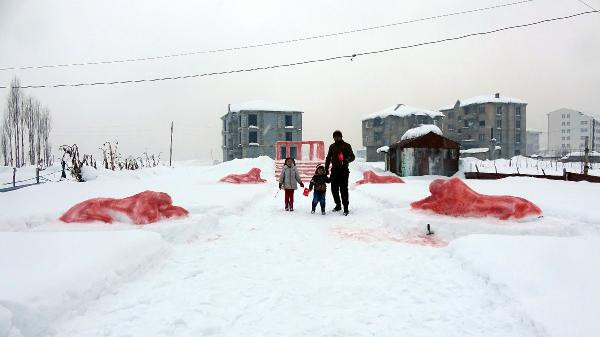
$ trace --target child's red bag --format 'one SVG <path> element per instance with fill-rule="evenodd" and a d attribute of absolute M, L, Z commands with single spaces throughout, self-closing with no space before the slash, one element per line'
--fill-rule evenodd
<path fill-rule="evenodd" d="M 304 194 L 304 196 L 308 196 L 310 192 L 311 191 L 307 188 L 304 188 L 303 196 Z"/>

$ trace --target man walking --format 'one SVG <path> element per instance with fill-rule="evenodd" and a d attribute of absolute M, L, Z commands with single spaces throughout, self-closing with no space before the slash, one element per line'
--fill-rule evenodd
<path fill-rule="evenodd" d="M 348 193 L 349 163 L 355 160 L 355 156 L 350 145 L 342 140 L 342 132 L 336 129 L 333 134 L 334 143 L 330 145 L 328 153 L 326 157 L 325 168 L 326 173 L 329 174 L 329 169 L 330 163 L 332 168 L 330 177 L 331 183 L 331 189 L 336 207 L 332 210 L 335 212 L 342 210 L 342 204 L 345 217 L 348 215 L 348 210 L 349 198 Z M 340 198 L 340 191 L 341 193 L 341 201 Z"/>

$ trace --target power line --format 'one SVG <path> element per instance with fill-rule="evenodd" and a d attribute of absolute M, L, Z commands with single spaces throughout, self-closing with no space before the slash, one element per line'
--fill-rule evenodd
<path fill-rule="evenodd" d="M 523 0 L 515 2 L 480 8 L 442 14 L 381 25 L 367 27 L 337 32 L 310 36 L 293 39 L 284 40 L 247 45 L 227 48 L 196 51 L 156 56 L 135 58 L 86 62 L 28 66 L 16 66 L 0 68 L 0 71 L 17 70 L 27 70 L 68 67 L 111 64 L 158 60 L 162 59 L 204 54 L 218 53 L 232 51 L 279 45 L 332 37 L 385 28 L 426 21 L 461 15 L 475 13 L 495 9 L 528 3 L 535 0 Z"/>
<path fill-rule="evenodd" d="M 344 59 L 348 59 L 352 60 L 359 56 L 365 56 L 418 47 L 463 39 L 471 37 L 488 35 L 504 31 L 532 26 L 558 21 L 570 19 L 588 14 L 597 13 L 597 11 L 587 11 L 573 14 L 566 16 L 550 18 L 524 24 L 509 26 L 486 31 L 478 32 L 437 40 L 423 42 L 379 50 L 357 53 L 349 55 L 341 55 L 318 59 L 300 61 L 291 63 L 256 67 L 205 73 L 145 79 L 115 81 L 91 82 L 64 84 L 36 85 L 23 85 L 18 88 L 24 89 L 52 88 L 109 85 L 135 83 L 153 82 L 162 81 L 214 76 L 257 71 L 296 66 L 307 64 L 318 63 Z M 0 89 L 5 89 L 9 87 L 0 85 Z"/>
<path fill-rule="evenodd" d="M 582 0 L 576 0 L 581 3 L 587 7 L 593 10 L 593 11 L 597 11 L 596 9 L 584 1 Z"/>

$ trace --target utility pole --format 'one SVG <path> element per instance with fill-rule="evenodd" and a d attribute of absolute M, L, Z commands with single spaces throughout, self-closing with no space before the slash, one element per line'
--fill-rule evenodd
<path fill-rule="evenodd" d="M 584 157 L 584 161 L 583 174 L 586 175 L 588 174 L 589 167 L 588 160 L 589 149 L 588 145 L 588 141 L 589 137 L 585 137 L 585 142 Z"/>
<path fill-rule="evenodd" d="M 170 168 L 172 164 L 172 157 L 173 139 L 173 120 L 171 123 L 171 127 L 170 144 L 170 150 L 169 163 Z"/>

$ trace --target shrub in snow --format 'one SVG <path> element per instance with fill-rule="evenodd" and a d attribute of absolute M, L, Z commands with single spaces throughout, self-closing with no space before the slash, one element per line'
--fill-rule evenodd
<path fill-rule="evenodd" d="M 364 171 L 363 174 L 363 179 L 356 182 L 356 185 L 367 184 L 367 183 L 374 184 L 378 184 L 399 183 L 404 183 L 404 181 L 400 178 L 396 176 L 380 176 L 378 175 L 374 172 L 370 170 L 368 171 Z"/>
<path fill-rule="evenodd" d="M 222 182 L 235 183 L 237 184 L 246 183 L 263 183 L 267 181 L 260 177 L 261 170 L 258 168 L 252 168 L 248 173 L 242 174 L 231 174 L 219 180 Z"/>
<path fill-rule="evenodd" d="M 123 215 L 136 224 L 146 224 L 156 222 L 164 218 L 178 217 L 187 215 L 188 211 L 181 207 L 172 205 L 172 199 L 167 193 L 150 191 L 145 191 L 129 197 L 121 199 L 107 198 L 96 198 L 84 201 L 72 207 L 64 214 L 60 218 L 61 221 L 69 223 L 76 222 L 87 222 L 100 221 L 108 223 L 112 223 L 116 217 Z"/>
<path fill-rule="evenodd" d="M 81 169 L 81 174 L 83 181 L 89 181 L 97 179 L 98 175 L 98 171 L 94 168 L 90 166 L 82 166 Z"/>
<path fill-rule="evenodd" d="M 411 203 L 411 207 L 417 209 L 430 210 L 440 214 L 452 216 L 477 217 L 483 217 L 490 216 L 505 220 L 509 218 L 522 218 L 530 216 L 538 216 L 542 213 L 539 207 L 527 200 L 519 197 L 507 196 L 492 196 L 479 194 L 467 186 L 463 181 L 458 178 L 452 178 L 450 179 L 436 179 L 430 185 L 431 196 L 416 202 Z"/>

